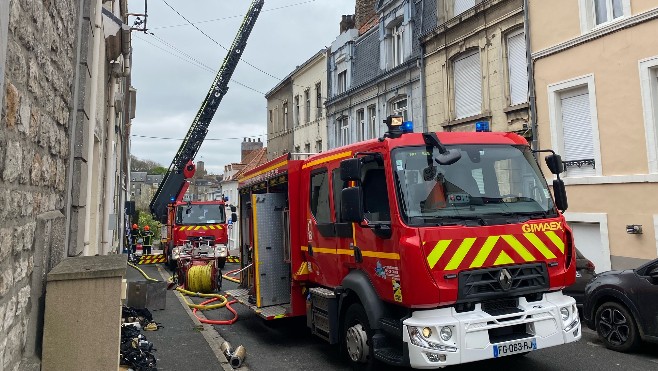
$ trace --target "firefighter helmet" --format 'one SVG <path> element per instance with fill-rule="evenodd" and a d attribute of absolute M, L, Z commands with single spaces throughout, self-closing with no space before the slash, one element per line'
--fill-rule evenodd
<path fill-rule="evenodd" d="M 151 230 L 150 229 L 150 228 L 147 224 L 145 227 L 144 225 L 144 230 L 147 231 Z"/>
<path fill-rule="evenodd" d="M 132 227 L 132 229 L 138 229 L 138 225 L 137 224 L 133 224 Z"/>

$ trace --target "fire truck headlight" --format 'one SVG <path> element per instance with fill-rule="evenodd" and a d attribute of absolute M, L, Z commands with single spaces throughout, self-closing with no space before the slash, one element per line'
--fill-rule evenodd
<path fill-rule="evenodd" d="M 172 258 L 175 260 L 179 259 L 181 250 L 183 248 L 179 247 L 174 247 L 172 250 Z"/>
<path fill-rule="evenodd" d="M 457 352 L 457 347 L 448 345 L 444 345 L 430 340 L 424 337 L 427 332 L 425 330 L 426 328 L 421 329 L 417 327 L 413 326 L 407 326 L 410 342 L 414 345 L 420 347 L 437 351 L 446 352 Z M 451 336 L 453 332 L 450 330 Z M 449 327 L 443 327 L 449 329 Z"/>
<path fill-rule="evenodd" d="M 215 257 L 226 257 L 228 254 L 228 250 L 226 246 L 224 245 L 216 245 L 215 248 Z"/>
<path fill-rule="evenodd" d="M 567 321 L 569 319 L 570 313 L 569 309 L 566 307 L 564 307 L 560 309 L 560 311 L 561 317 L 563 321 Z"/>
<path fill-rule="evenodd" d="M 442 327 L 440 332 L 440 336 L 443 341 L 448 341 L 451 339 L 452 335 L 452 331 L 450 327 L 446 326 L 445 326 L 443 327 Z"/>

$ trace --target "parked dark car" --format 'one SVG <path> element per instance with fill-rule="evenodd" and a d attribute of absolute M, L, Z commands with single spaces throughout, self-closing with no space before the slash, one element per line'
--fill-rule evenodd
<path fill-rule="evenodd" d="M 585 291 L 585 300 L 583 310 L 584 320 L 588 327 L 596 331 L 607 348 L 622 352 L 627 352 L 636 348 L 643 341 L 658 342 L 658 258 L 633 270 L 611 271 L 602 273 L 587 284 Z"/>
<path fill-rule="evenodd" d="M 584 302 L 585 290 L 587 283 L 596 277 L 595 266 L 592 261 L 588 259 L 576 248 L 576 282 L 563 290 L 563 293 L 574 298 L 579 308 L 581 308 Z"/>

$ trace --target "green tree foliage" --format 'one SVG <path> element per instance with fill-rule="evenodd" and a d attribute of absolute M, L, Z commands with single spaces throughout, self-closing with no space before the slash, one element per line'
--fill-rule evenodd
<path fill-rule="evenodd" d="M 148 174 L 153 175 L 164 175 L 167 171 L 168 169 L 162 166 L 157 166 L 153 168 L 149 170 L 148 169 Z"/>
<path fill-rule="evenodd" d="M 139 212 L 139 226 L 141 230 L 146 225 L 148 225 L 150 229 L 153 233 L 153 240 L 155 244 L 161 239 L 160 233 L 162 224 L 154 219 L 150 213 L 146 212 Z"/>
<path fill-rule="evenodd" d="M 154 161 L 150 160 L 143 160 L 131 155 L 131 171 L 148 172 L 150 172 L 152 168 L 153 169 L 158 167 L 162 167 L 162 165 Z"/>

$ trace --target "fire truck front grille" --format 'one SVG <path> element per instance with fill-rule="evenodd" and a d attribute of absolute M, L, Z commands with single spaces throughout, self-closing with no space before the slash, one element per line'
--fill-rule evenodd
<path fill-rule="evenodd" d="M 549 278 L 547 269 L 545 263 L 535 263 L 522 265 L 491 268 L 459 272 L 459 282 L 458 301 L 469 301 L 514 296 L 544 291 L 549 288 Z"/>

